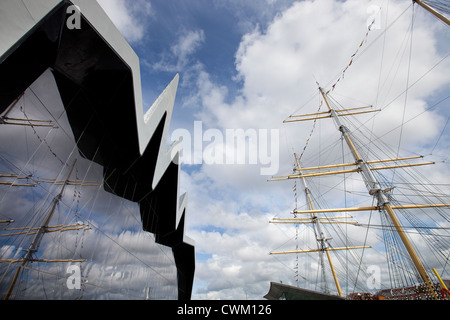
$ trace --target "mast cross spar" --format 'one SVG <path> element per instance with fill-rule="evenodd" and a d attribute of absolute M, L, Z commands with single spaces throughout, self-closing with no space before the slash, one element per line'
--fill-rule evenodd
<path fill-rule="evenodd" d="M 322 219 L 317 219 L 315 213 L 336 212 L 363 211 L 372 210 L 385 211 L 388 215 L 421 278 L 432 296 L 437 299 L 433 284 L 415 250 L 405 232 L 394 210 L 401 209 L 441 207 L 450 207 L 450 204 L 399 205 L 391 205 L 388 198 L 385 193 L 393 188 L 383 189 L 371 170 L 377 170 L 404 167 L 435 164 L 432 162 L 428 162 L 412 164 L 408 164 L 380 167 L 370 167 L 369 164 L 414 159 L 420 157 L 414 157 L 380 160 L 368 161 L 361 156 L 351 138 L 350 131 L 346 126 L 342 124 L 339 117 L 356 114 L 347 112 L 350 110 L 362 109 L 358 108 L 339 110 L 335 110 L 331 107 L 326 93 L 319 87 L 320 92 L 328 108 L 329 111 L 312 114 L 292 116 L 293 120 L 287 120 L 284 122 L 291 122 L 309 120 L 315 120 L 314 115 L 317 119 L 328 118 L 332 118 L 339 129 L 351 152 L 355 161 L 354 163 L 341 164 L 306 168 L 301 169 L 297 158 L 298 172 L 290 175 L 278 176 L 273 177 L 270 181 L 276 181 L 301 178 L 304 184 L 310 210 L 295 210 L 294 213 L 313 214 L 312 221 L 320 226 Z M 369 194 L 377 200 L 377 206 L 349 208 L 329 209 L 314 209 L 309 195 L 309 191 L 304 180 L 305 177 L 309 177 L 345 173 L 350 172 L 360 172 L 367 187 Z M 353 165 L 357 167 L 354 169 L 321 172 L 303 173 L 304 171 L 316 169 L 328 169 L 338 167 L 351 166 Z M 294 219 L 277 219 L 272 223 L 302 223 L 302 220 Z M 318 250 L 305 250 L 297 252 L 310 252 Z M 362 113 L 377 111 L 380 110 L 372 110 L 368 111 L 357 112 Z M 347 249 L 345 248 L 335 248 L 334 250 Z M 327 255 L 329 249 L 326 249 Z"/>
<path fill-rule="evenodd" d="M 43 223 L 38 229 L 35 234 L 34 238 L 23 259 L 20 259 L 16 261 L 4 261 L 9 263 L 17 262 L 21 262 L 16 271 L 13 278 L 12 282 L 5 295 L 4 300 L 8 300 L 13 290 L 19 275 L 20 271 L 25 267 L 26 263 L 31 261 L 54 262 L 65 262 L 70 260 L 60 259 L 55 260 L 37 259 L 33 259 L 32 255 L 37 251 L 40 244 L 43 236 L 47 231 L 49 223 L 52 217 L 55 210 L 56 206 L 60 201 L 63 195 L 65 188 L 68 184 L 69 180 L 74 168 L 76 163 L 76 159 L 75 159 L 63 184 L 59 193 L 54 197 L 52 202 L 52 206 Z"/>

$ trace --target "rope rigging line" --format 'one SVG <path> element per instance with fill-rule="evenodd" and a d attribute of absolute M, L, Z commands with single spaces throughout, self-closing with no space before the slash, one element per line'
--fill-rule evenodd
<path fill-rule="evenodd" d="M 414 7 L 413 5 L 412 12 L 412 18 L 410 32 L 410 40 L 409 55 L 407 73 L 406 82 L 405 97 L 402 116 L 402 121 L 400 127 L 400 133 L 397 151 L 397 159 L 398 157 L 400 152 L 400 148 L 402 140 L 404 125 L 406 110 L 407 102 L 408 98 L 410 75 L 411 68 L 412 52 L 413 39 L 414 23 L 415 16 L 414 11 Z M 393 171 L 392 182 L 393 180 L 395 175 L 396 169 L 394 169 Z"/>
<path fill-rule="evenodd" d="M 348 64 L 344 69 L 341 74 L 336 81 L 331 87 L 333 89 L 327 90 L 327 95 L 329 92 L 334 90 L 337 84 L 340 80 L 344 78 L 345 73 L 350 66 L 352 65 L 354 57 L 356 56 L 360 49 L 367 41 L 369 34 L 370 31 L 375 22 L 375 18 L 367 28 L 367 31 L 364 38 L 361 42 L 357 49 L 351 57 L 351 58 Z M 299 157 L 299 161 L 301 160 L 306 149 L 309 143 L 311 137 L 313 133 L 316 126 L 318 115 L 317 115 L 313 122 L 313 125 L 304 147 Z M 321 102 L 317 111 L 318 114 L 320 112 L 323 102 L 321 99 Z"/>
<path fill-rule="evenodd" d="M 297 216 L 296 211 L 298 207 L 298 203 L 297 182 L 295 179 L 294 184 L 294 190 L 293 188 L 294 194 L 294 198 L 295 204 L 294 215 L 295 219 Z M 299 278 L 298 280 L 299 272 L 298 268 L 299 266 L 299 256 L 297 252 L 295 260 L 295 265 L 294 270 L 295 268 L 295 281 L 297 285 L 298 287 L 299 285 Z M 296 244 L 295 250 L 299 250 L 298 234 L 299 236 L 299 226 L 300 225 L 296 224 L 295 229 L 295 246 Z"/>
<path fill-rule="evenodd" d="M 314 119 L 312 128 L 307 139 L 304 147 L 303 148 L 301 153 L 299 157 L 299 161 L 301 161 L 302 157 L 308 146 L 310 140 L 312 136 L 316 126 L 318 116 Z M 319 113 L 321 109 L 322 104 L 322 100 L 317 111 L 317 113 Z"/>
<path fill-rule="evenodd" d="M 45 144 L 53 156 L 60 161 L 62 165 L 66 165 L 68 164 L 64 163 L 52 149 L 48 142 L 47 142 L 46 138 L 42 139 L 37 132 L 34 125 L 32 123 L 29 119 L 22 106 L 20 106 L 20 110 L 23 114 L 29 123 L 34 133 L 40 142 Z"/>
<path fill-rule="evenodd" d="M 450 96 L 444 98 L 430 106 L 428 102 L 425 110 L 407 120 L 408 97 L 412 96 L 410 90 L 448 57 L 450 53 L 440 57 L 441 59 L 414 81 L 412 80 L 413 35 L 415 19 L 415 11 L 413 6 L 411 23 L 409 27 L 409 37 L 409 54 L 406 71 L 406 84 L 403 91 L 391 101 L 382 107 L 383 112 L 399 98 L 404 96 L 401 124 L 379 137 L 375 137 L 373 130 L 369 130 L 370 136 L 363 134 L 358 138 L 354 133 L 351 138 L 358 147 L 369 147 L 369 150 L 362 151 L 378 160 L 390 158 L 396 154 L 396 165 L 405 137 L 404 127 L 409 122 L 447 100 Z M 370 211 L 369 222 L 357 225 L 366 228 L 364 244 L 368 241 L 369 233 L 376 229 L 381 229 L 381 232 L 376 232 L 377 238 L 382 233 L 382 242 L 385 248 L 390 280 L 392 288 L 409 286 L 422 282 L 421 277 L 410 258 L 387 213 L 382 209 L 380 216 L 382 224 L 378 225 L 372 222 L 372 211 Z M 382 187 L 395 188 L 386 192 L 386 197 L 395 204 L 416 203 L 420 200 L 425 204 L 430 204 L 434 202 L 441 203 L 449 203 L 443 199 L 448 197 L 448 192 L 438 191 L 437 184 L 427 183 L 429 178 L 415 168 L 401 169 L 394 168 L 393 175 L 389 177 L 380 171 L 373 172 Z M 422 243 L 427 246 L 438 261 L 445 268 L 448 264 L 448 254 L 444 251 L 449 248 L 449 228 L 439 226 L 440 218 L 445 219 L 446 224 L 450 221 L 449 216 L 445 209 L 437 208 L 432 213 L 420 208 L 421 215 L 416 215 L 417 211 L 407 210 L 399 216 L 406 222 L 405 233 L 420 235 Z M 338 78 L 326 93 L 333 91 L 340 80 L 344 78 L 345 73 L 352 64 L 358 53 L 366 42 L 370 29 L 370 25 L 365 38 L 361 43 L 345 69 L 340 73 Z M 380 139 L 396 129 L 400 129 L 398 141 L 391 146 Z M 310 132 L 299 158 L 302 158 L 316 128 L 317 115 Z M 444 133 L 450 120 L 449 116 L 432 149 L 430 155 L 434 152 Z M 354 122 L 357 129 L 351 133 L 364 129 L 367 122 L 375 119 L 374 115 L 368 120 Z M 347 205 L 347 187 L 344 172 L 344 179 L 335 185 L 335 189 L 343 182 L 345 208 Z M 386 31 L 410 8 L 412 3 L 400 16 L 396 18 L 376 40 L 382 35 L 386 36 Z M 380 66 L 380 75 L 376 100 L 378 101 L 378 92 L 382 86 Z M 355 279 L 358 280 L 360 270 L 364 271 L 359 264 Z M 381 142 L 383 146 L 372 147 L 376 141 Z M 331 151 L 329 157 L 337 161 L 337 157 Z M 364 48 L 360 54 L 364 53 L 375 41 Z M 342 162 L 345 163 L 345 154 L 342 149 Z M 325 193 L 330 193 L 334 189 L 330 187 Z M 348 234 L 348 225 L 346 225 L 344 234 Z M 347 256 L 344 260 L 347 266 L 349 260 Z M 448 184 L 440 183 L 444 187 L 448 187 Z M 324 200 L 322 192 L 319 200 Z M 298 240 L 298 230 L 294 239 Z M 316 274 L 316 284 L 320 276 Z M 406 44 L 404 54 L 408 53 Z M 424 268 L 431 270 L 431 265 Z M 397 187 L 397 183 L 405 186 Z M 353 285 L 356 289 L 357 280 Z M 348 237 L 344 237 L 345 241 L 348 241 Z M 365 254 L 363 249 L 361 257 Z M 298 255 L 296 264 L 298 268 Z M 349 269 L 346 265 L 347 275 Z M 375 198 L 371 197 L 373 203 Z M 318 155 L 314 155 L 316 160 Z"/>
<path fill-rule="evenodd" d="M 423 0 L 421 1 L 427 4 L 431 7 L 439 11 L 448 15 L 450 15 L 450 4 L 448 1 L 436 0 Z"/>
<path fill-rule="evenodd" d="M 348 67 L 352 64 L 373 45 L 375 44 L 380 37 L 384 36 L 390 28 L 394 26 L 397 21 L 406 13 L 413 4 L 412 2 L 406 9 L 402 12 L 388 25 L 384 29 L 376 38 L 365 46 L 359 55 L 352 55 L 349 63 L 344 70 L 339 72 L 334 78 L 341 79 L 342 75 L 346 71 Z M 307 100 L 307 102 L 303 104 L 303 106 L 298 108 L 291 116 L 296 113 L 303 108 L 315 97 L 320 93 L 316 92 Z M 336 87 L 338 81 L 334 82 L 334 84 L 333 80 L 328 83 L 324 86 L 327 87 L 333 83 Z M 361 43 L 363 44 L 367 41 L 368 33 L 370 30 L 369 28 L 366 33 L 366 37 L 364 39 Z M 359 46 L 355 53 L 359 52 L 361 46 Z M 372 26 L 375 22 L 373 20 L 370 26 Z"/>
<path fill-rule="evenodd" d="M 434 151 L 443 135 L 448 124 L 450 119 L 450 115 L 447 119 L 446 123 L 443 128 L 438 138 L 437 139 L 435 144 L 430 153 L 430 155 L 433 154 Z"/>
<path fill-rule="evenodd" d="M 361 48 L 367 41 L 368 37 L 373 25 L 375 24 L 375 17 L 367 28 L 367 31 L 364 38 L 359 45 L 357 49 L 351 56 L 351 58 L 348 64 L 341 73 L 337 80 L 331 86 L 331 87 L 332 88 L 327 91 L 327 95 L 330 91 L 334 91 L 335 88 L 338 83 L 341 79 L 344 79 L 345 74 L 348 68 L 352 65 L 354 57 L 356 56 Z"/>

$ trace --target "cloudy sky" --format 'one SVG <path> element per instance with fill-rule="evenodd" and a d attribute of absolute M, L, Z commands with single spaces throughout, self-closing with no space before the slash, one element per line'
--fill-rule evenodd
<path fill-rule="evenodd" d="M 267 182 L 271 175 L 292 173 L 292 151 L 301 153 L 312 127 L 312 123 L 282 125 L 291 114 L 316 112 L 320 102 L 317 89 L 317 82 L 327 90 L 339 79 L 333 94 L 354 106 L 374 105 L 383 109 L 376 122 L 370 122 L 374 133 L 395 142 L 394 151 L 400 143 L 402 152 L 420 148 L 418 152 L 431 153 L 440 161 L 444 160 L 449 134 L 445 126 L 450 113 L 448 107 L 448 62 L 449 44 L 448 28 L 421 9 L 412 6 L 409 0 L 340 1 L 334 0 L 297 1 L 289 0 L 188 0 L 184 1 L 150 0 L 97 0 L 140 57 L 144 104 L 147 109 L 176 74 L 181 76 L 171 126 L 175 136 L 186 131 L 184 148 L 197 156 L 206 150 L 203 158 L 194 156 L 181 167 L 181 189 L 188 192 L 187 234 L 196 241 L 197 260 L 193 299 L 261 299 L 268 289 L 271 280 L 295 285 L 294 271 L 295 257 L 274 257 L 268 253 L 293 240 L 295 230 L 267 223 L 274 216 L 287 217 L 295 206 L 293 181 L 282 183 Z M 266 149 L 257 144 L 249 146 L 243 163 L 207 161 L 206 156 L 229 155 L 224 142 L 215 144 L 212 150 L 207 148 L 213 139 L 225 138 L 227 130 L 251 130 L 258 140 L 265 139 L 272 142 Z M 320 131 L 325 136 L 336 129 L 329 121 Z M 194 141 L 199 131 L 205 135 L 198 145 Z M 367 27 L 375 16 L 375 23 L 366 38 Z M 448 170 L 448 166 L 441 166 L 439 170 Z M 256 160 L 249 155 L 258 154 Z M 408 123 L 400 129 L 400 123 Z"/>

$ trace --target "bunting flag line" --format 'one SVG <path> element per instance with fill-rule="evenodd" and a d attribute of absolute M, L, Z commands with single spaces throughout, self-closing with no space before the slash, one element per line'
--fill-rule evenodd
<path fill-rule="evenodd" d="M 294 218 L 298 217 L 297 216 L 296 212 L 298 208 L 298 203 L 297 186 L 297 182 L 295 179 L 294 183 L 294 187 L 293 187 L 295 203 Z M 294 277 L 295 281 L 297 284 L 298 286 L 298 254 L 297 252 L 296 257 L 294 269 Z M 298 224 L 296 224 L 295 237 L 296 246 L 296 250 L 298 250 L 298 228 L 299 228 Z"/>
<path fill-rule="evenodd" d="M 23 106 L 20 106 L 20 110 L 23 114 L 29 125 L 32 129 L 35 135 L 39 140 L 41 143 L 45 144 L 54 157 L 60 161 L 63 166 L 68 164 L 66 164 L 62 159 L 61 160 L 58 156 L 52 149 L 50 145 L 47 141 L 46 138 L 41 138 L 41 137 L 37 132 L 33 123 L 29 118 L 24 109 Z"/>
<path fill-rule="evenodd" d="M 327 95 L 330 91 L 333 91 L 340 80 L 344 78 L 345 73 L 350 66 L 352 65 L 354 57 L 356 56 L 362 46 L 366 43 L 370 32 L 375 22 L 375 18 L 370 25 L 368 27 L 365 37 L 361 42 L 355 53 L 352 55 L 350 61 L 336 81 L 331 87 L 331 89 L 327 91 Z"/>
<path fill-rule="evenodd" d="M 304 146 L 299 158 L 297 159 L 300 161 L 308 145 L 313 133 L 316 126 L 317 121 L 317 117 L 316 117 L 313 122 L 313 125 L 307 140 L 306 141 L 305 146 Z M 317 113 L 319 113 L 321 109 L 323 102 L 322 100 L 317 111 Z"/>

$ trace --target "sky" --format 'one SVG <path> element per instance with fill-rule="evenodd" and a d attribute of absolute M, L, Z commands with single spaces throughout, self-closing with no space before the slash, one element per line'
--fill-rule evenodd
<path fill-rule="evenodd" d="M 313 124 L 286 125 L 282 122 L 295 113 L 314 113 L 319 106 L 318 84 L 328 90 L 336 83 L 334 94 L 355 107 L 363 105 L 380 106 L 383 110 L 372 127 L 374 133 L 381 136 L 397 150 L 398 144 L 408 156 L 413 148 L 431 155 L 441 162 L 448 158 L 448 130 L 446 122 L 450 114 L 448 106 L 449 60 L 445 58 L 449 52 L 448 29 L 422 9 L 411 6 L 411 1 L 327 0 L 303 1 L 281 0 L 186 0 L 182 1 L 152 0 L 97 0 L 140 57 L 144 109 L 148 109 L 178 72 L 180 79 L 171 125 L 173 141 L 182 134 L 186 158 L 181 168 L 180 191 L 188 193 L 186 232 L 196 242 L 196 271 L 192 299 L 260 299 L 268 292 L 270 280 L 296 285 L 293 270 L 295 257 L 273 257 L 269 252 L 292 240 L 295 230 L 267 223 L 274 216 L 287 216 L 294 206 L 293 182 L 267 182 L 271 176 L 292 173 L 292 151 L 301 154 Z M 238 130 L 253 134 L 258 143 L 248 145 L 243 158 L 229 158 L 232 153 L 226 142 L 227 132 L 234 133 Z M 328 122 L 320 127 L 321 136 L 336 132 L 336 128 Z M 429 175 L 446 180 L 435 171 L 428 171 Z M 311 143 L 307 148 L 313 155 L 317 150 Z M 448 172 L 448 166 L 442 165 L 437 170 Z M 368 25 L 375 22 L 368 33 Z"/>

